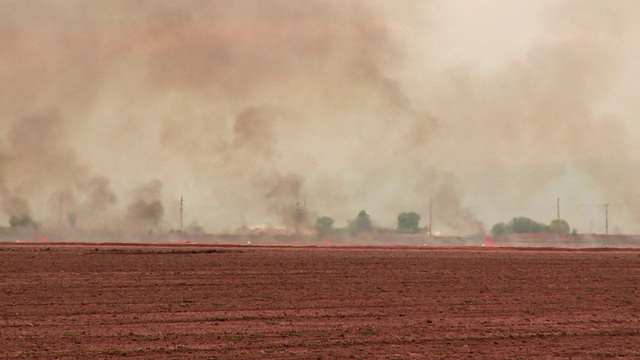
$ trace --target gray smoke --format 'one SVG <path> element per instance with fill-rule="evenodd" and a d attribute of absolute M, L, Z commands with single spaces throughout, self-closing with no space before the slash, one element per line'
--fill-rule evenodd
<path fill-rule="evenodd" d="M 48 220 L 51 226 L 57 219 L 59 227 L 61 218 L 72 214 L 83 227 L 90 228 L 104 227 L 105 219 L 110 208 L 117 203 L 117 198 L 107 178 L 101 175 L 93 176 L 87 167 L 81 165 L 71 145 L 66 143 L 65 123 L 57 113 L 28 115 L 12 122 L 7 137 L 7 147 L 2 155 L 2 162 L 0 166 L 0 194 L 3 212 L 9 217 L 23 218 L 32 215 L 30 199 L 50 198 L 48 219 L 35 219 L 39 222 Z"/>
<path fill-rule="evenodd" d="M 134 200 L 128 205 L 126 215 L 125 222 L 127 229 L 135 234 L 151 234 L 156 233 L 161 230 L 160 226 L 164 213 L 164 206 L 161 200 L 162 192 L 162 182 L 158 180 L 154 180 L 135 190 L 134 196 Z"/>

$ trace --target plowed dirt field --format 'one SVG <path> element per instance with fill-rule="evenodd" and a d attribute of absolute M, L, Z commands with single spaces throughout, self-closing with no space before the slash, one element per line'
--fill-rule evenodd
<path fill-rule="evenodd" d="M 567 359 L 640 358 L 640 252 L 636 250 L 529 250 L 474 248 L 466 249 L 406 248 L 345 248 L 71 245 L 39 244 L 0 244 L 0 358 L 84 359 L 88 358 L 319 359 Z"/>

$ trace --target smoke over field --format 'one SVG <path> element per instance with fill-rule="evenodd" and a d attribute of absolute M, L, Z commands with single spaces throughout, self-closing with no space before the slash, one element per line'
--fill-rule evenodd
<path fill-rule="evenodd" d="M 316 215 L 333 216 L 340 226 L 364 208 L 378 226 L 392 226 L 400 211 L 417 211 L 425 220 L 432 198 L 435 227 L 444 233 L 469 234 L 518 214 L 555 218 L 555 198 L 563 198 L 563 217 L 581 231 L 599 231 L 601 204 L 609 203 L 620 231 L 640 232 L 640 189 L 636 185 L 640 170 L 640 109 L 632 94 L 638 93 L 640 42 L 640 5 L 635 1 L 522 1 L 512 5 L 494 1 L 405 1 L 397 4 L 386 1 L 233 1 L 229 2 L 169 1 L 62 1 L 3 2 L 0 13 L 0 220 L 29 216 L 44 227 L 114 228 L 139 234 L 179 227 L 178 198 L 185 196 L 185 222 L 197 222 L 209 231 L 233 230 L 244 222 L 311 227 Z"/>

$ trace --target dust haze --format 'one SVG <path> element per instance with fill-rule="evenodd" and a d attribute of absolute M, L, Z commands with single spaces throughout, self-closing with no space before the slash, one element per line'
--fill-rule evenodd
<path fill-rule="evenodd" d="M 0 200 L 0 225 L 12 218 L 32 218 L 42 226 L 120 231 L 141 234 L 179 228 L 179 196 L 185 197 L 185 223 L 198 223 L 210 232 L 232 231 L 245 223 L 311 228 L 316 216 L 332 216 L 340 227 L 364 208 L 378 226 L 393 226 L 399 212 L 416 211 L 425 219 L 432 199 L 434 227 L 443 233 L 471 234 L 521 214 L 547 222 L 555 217 L 555 198 L 563 198 L 563 217 L 580 231 L 599 231 L 601 205 L 609 202 L 620 231 L 640 232 L 640 188 L 636 185 L 640 170 L 640 108 L 631 94 L 638 93 L 640 42 L 640 4 L 635 1 L 524 1 L 507 4 L 497 1 L 401 1 L 242 1 L 220 2 L 184 1 L 5 1 L 0 6 Z"/>

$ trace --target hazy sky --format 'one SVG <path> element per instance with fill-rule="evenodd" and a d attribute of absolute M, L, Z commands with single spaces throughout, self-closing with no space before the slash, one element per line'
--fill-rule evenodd
<path fill-rule="evenodd" d="M 636 101 L 640 90 L 640 2 L 630 1 L 505 1 L 473 0 L 441 1 L 92 1 L 4 1 L 0 3 L 0 191 L 3 219 L 29 212 L 45 226 L 55 226 L 59 219 L 59 200 L 62 192 L 64 214 L 77 213 L 79 226 L 90 229 L 107 223 L 136 229 L 154 225 L 166 230 L 179 226 L 178 201 L 184 195 L 187 223 L 197 222 L 209 231 L 232 230 L 243 222 L 291 225 L 291 214 L 297 202 L 305 202 L 311 214 L 333 216 L 340 227 L 364 208 L 378 225 L 393 226 L 398 212 L 417 211 L 426 219 L 430 198 L 434 207 L 434 227 L 445 233 L 468 233 L 522 215 L 545 223 L 556 217 L 556 197 L 561 199 L 562 217 L 581 232 L 604 232 L 604 203 L 610 203 L 611 231 L 640 232 L 640 102 Z"/>

